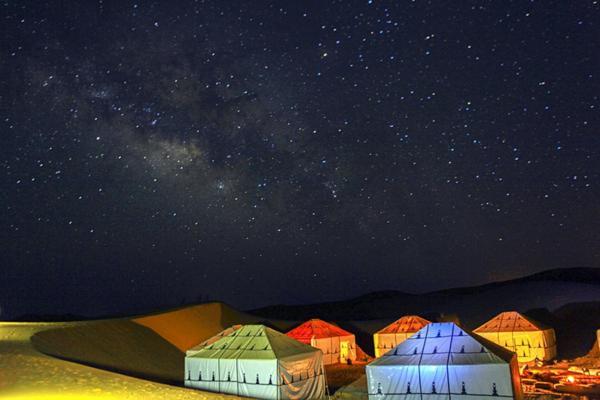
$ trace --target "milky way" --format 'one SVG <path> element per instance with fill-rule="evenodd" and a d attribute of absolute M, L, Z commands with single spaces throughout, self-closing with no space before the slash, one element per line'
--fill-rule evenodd
<path fill-rule="evenodd" d="M 45 3 L 4 2 L 1 6 L 2 35 L 0 59 L 0 238 L 1 242 L 0 303 L 6 317 L 29 313 L 75 313 L 88 315 L 145 310 L 152 307 L 212 299 L 224 300 L 244 309 L 264 304 L 322 301 L 388 288 L 414 292 L 506 279 L 554 267 L 598 266 L 600 262 L 600 99 L 600 3 L 596 1 L 439 2 L 373 1 L 253 1 L 139 2 L 117 1 Z"/>

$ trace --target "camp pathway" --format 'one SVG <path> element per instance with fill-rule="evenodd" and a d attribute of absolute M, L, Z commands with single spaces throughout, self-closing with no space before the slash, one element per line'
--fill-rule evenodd
<path fill-rule="evenodd" d="M 170 386 L 135 378 L 49 357 L 37 351 L 31 344 L 31 336 L 40 331 L 77 325 L 82 323 L 24 323 L 0 322 L 0 399 L 26 399 L 30 400 L 41 399 L 133 399 L 220 400 L 237 399 L 237 397 L 203 392 Z"/>

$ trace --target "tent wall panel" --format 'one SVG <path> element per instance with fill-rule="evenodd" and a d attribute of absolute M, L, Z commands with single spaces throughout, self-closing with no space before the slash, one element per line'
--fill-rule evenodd
<path fill-rule="evenodd" d="M 279 379 L 281 384 L 281 397 L 287 399 L 313 399 L 320 398 L 325 392 L 326 385 L 321 353 L 316 353 L 316 357 L 307 358 L 288 357 L 279 361 Z"/>

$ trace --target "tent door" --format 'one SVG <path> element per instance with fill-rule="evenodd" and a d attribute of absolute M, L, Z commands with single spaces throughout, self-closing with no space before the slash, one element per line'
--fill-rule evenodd
<path fill-rule="evenodd" d="M 343 363 L 347 363 L 347 361 L 350 357 L 350 346 L 349 341 L 340 341 L 340 362 Z"/>

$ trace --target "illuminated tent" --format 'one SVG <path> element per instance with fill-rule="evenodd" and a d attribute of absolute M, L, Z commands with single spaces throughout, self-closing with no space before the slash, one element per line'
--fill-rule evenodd
<path fill-rule="evenodd" d="M 517 353 L 519 363 L 525 363 L 533 361 L 537 359 L 542 360 L 549 360 L 556 357 L 556 342 L 554 329 L 544 327 L 540 324 L 529 319 L 517 312 L 513 311 L 510 312 L 503 312 L 474 330 L 474 332 L 516 353 Z"/>
<path fill-rule="evenodd" d="M 251 397 L 263 399 L 315 399 L 325 395 L 325 383 L 321 351 L 292 339 L 281 333 L 262 325 L 244 325 L 200 349 L 192 355 L 185 358 L 185 386 L 213 392 L 227 393 L 245 397 Z"/>
<path fill-rule="evenodd" d="M 519 376 L 518 363 L 515 355 L 499 346 L 464 330 L 452 322 L 430 323 L 393 349 L 367 365 L 366 369 L 368 396 L 370 400 L 413 400 L 488 399 L 492 396 L 508 399 L 521 399 L 522 395 Z"/>
<path fill-rule="evenodd" d="M 418 316 L 408 315 L 401 318 L 377 332 L 373 335 L 375 352 L 375 357 L 379 357 L 399 344 L 431 322 Z"/>
<path fill-rule="evenodd" d="M 312 346 L 322 350 L 323 354 L 323 362 L 325 365 L 337 363 L 347 363 L 348 358 L 352 361 L 356 360 L 356 344 L 354 335 L 332 324 L 319 319 L 312 319 L 306 322 L 286 333 L 286 335 L 301 342 Z"/>

